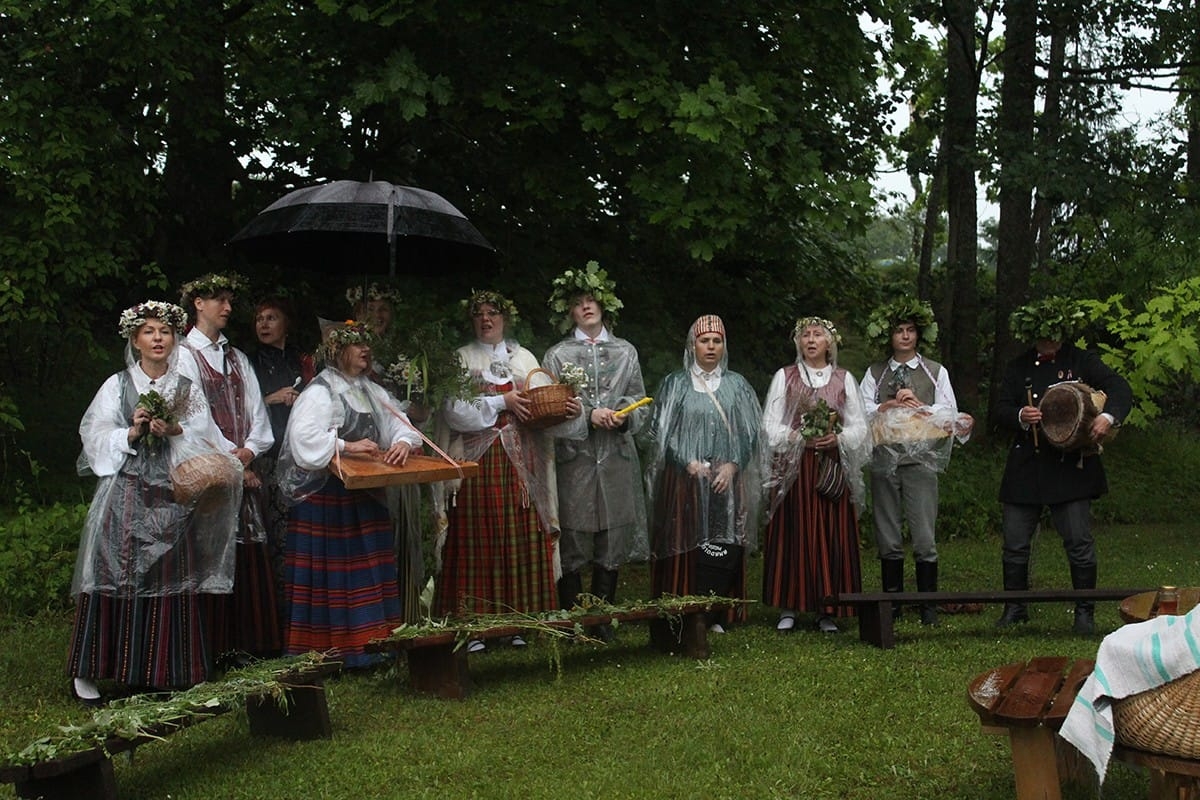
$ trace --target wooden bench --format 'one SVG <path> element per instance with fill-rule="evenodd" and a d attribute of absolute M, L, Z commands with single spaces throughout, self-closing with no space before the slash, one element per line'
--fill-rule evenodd
<path fill-rule="evenodd" d="M 129 738 L 114 734 L 107 736 L 101 743 L 34 763 L 0 766 L 0 783 L 13 783 L 18 797 L 48 800 L 116 800 L 118 793 L 111 758 L 223 714 L 234 709 L 220 705 L 197 705 L 142 730 L 140 735 Z M 245 695 L 245 707 L 252 735 L 278 737 L 296 741 L 331 737 L 332 731 L 323 684 L 325 678 L 340 669 L 340 663 L 326 661 L 285 671 L 274 678 L 274 684 L 283 686 L 283 698 L 272 696 L 268 688 Z M 124 703 L 152 710 L 155 701 L 135 696 Z M 93 716 L 94 720 L 115 710 L 101 709 Z M 170 698 L 160 701 L 159 707 L 168 706 Z"/>
<path fill-rule="evenodd" d="M 530 634 L 530 626 L 509 624 L 499 621 L 494 625 L 487 624 L 488 614 L 471 619 L 471 627 L 449 625 L 434 632 L 409 635 L 403 631 L 390 637 L 372 640 L 365 648 L 366 652 L 404 653 L 407 660 L 410 686 L 414 691 L 452 699 L 464 699 L 474 687 L 469 672 L 468 640 L 491 641 Z M 685 603 L 665 610 L 660 607 L 608 608 L 602 612 L 576 611 L 565 617 L 537 616 L 534 630 L 541 628 L 566 637 L 578 630 L 604 625 L 649 622 L 651 645 L 664 652 L 680 651 L 691 658 L 705 659 L 710 656 L 706 616 L 709 612 L 728 610 L 745 602 L 726 598 L 715 598 L 711 600 Z"/>
<path fill-rule="evenodd" d="M 1009 735 L 1017 800 L 1060 800 L 1062 780 L 1091 775 L 1091 765 L 1067 742 L 1057 735 L 1082 685 L 1094 667 L 1094 661 L 1087 659 L 1074 660 L 1062 657 L 1043 657 L 997 667 L 975 676 L 969 683 L 967 693 L 968 703 L 980 718 L 984 733 Z M 1113 759 L 1148 768 L 1150 772 L 1149 799 L 1154 800 L 1200 800 L 1200 761 L 1149 753 L 1117 745 L 1113 752 Z"/>
<path fill-rule="evenodd" d="M 993 591 L 881 592 L 843 593 L 824 599 L 828 605 L 855 606 L 859 620 L 859 638 L 885 650 L 895 646 L 892 603 L 976 603 L 989 604 L 1015 602 L 1019 603 L 1101 601 L 1121 600 L 1132 595 L 1149 590 L 1136 588 L 1095 589 L 1061 589 Z"/>

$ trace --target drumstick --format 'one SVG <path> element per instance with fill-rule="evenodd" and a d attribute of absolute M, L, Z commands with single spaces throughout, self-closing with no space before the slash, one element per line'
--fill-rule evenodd
<path fill-rule="evenodd" d="M 1025 384 L 1027 395 L 1027 403 L 1029 406 L 1033 406 L 1032 386 L 1032 380 L 1027 377 Z M 1039 450 L 1039 445 L 1037 427 L 1037 423 L 1031 423 L 1031 428 L 1035 452 Z"/>
<path fill-rule="evenodd" d="M 642 406 L 653 402 L 653 398 L 648 396 L 626 407 L 614 412 L 614 417 L 619 417 L 627 414 Z"/>

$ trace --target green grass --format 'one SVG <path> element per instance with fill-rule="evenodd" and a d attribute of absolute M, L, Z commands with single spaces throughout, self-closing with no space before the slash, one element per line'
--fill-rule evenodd
<path fill-rule="evenodd" d="M 390 672 L 346 676 L 327 683 L 333 740 L 295 743 L 251 738 L 242 715 L 225 715 L 115 760 L 117 783 L 124 800 L 156 798 L 625 798 L 872 798 L 970 800 L 1011 798 L 1014 792 L 1006 739 L 983 734 L 964 697 L 969 677 L 997 664 L 1047 654 L 1091 658 L 1100 640 L 1070 636 L 1071 614 L 1066 604 L 1036 604 L 1030 625 L 1002 633 L 993 628 L 997 605 L 978 615 L 945 615 L 937 629 L 919 627 L 911 613 L 897 626 L 897 647 L 887 652 L 858 642 L 853 621 L 840 636 L 820 635 L 809 627 L 788 636 L 774 632 L 772 610 L 752 605 L 751 623 L 712 639 L 712 659 L 701 662 L 652 652 L 644 625 L 622 627 L 613 647 L 563 646 L 562 672 L 553 671 L 548 642 L 536 642 L 524 651 L 498 650 L 471 658 L 476 693 L 462 703 L 412 695 L 402 665 Z M 18 749 L 55 726 L 87 718 L 68 698 L 62 672 L 70 619 L 47 612 L 32 620 L 5 619 L 0 628 L 0 748 Z M 1097 530 L 1102 585 L 1195 584 L 1200 578 L 1200 558 L 1191 524 L 1105 526 Z M 942 588 L 975 589 L 999 586 L 999 546 L 991 537 L 947 541 L 941 545 Z M 1036 543 L 1034 586 L 1069 585 L 1061 545 L 1051 530 Z M 1104 800 L 1145 797 L 1148 778 L 1118 763 L 1104 785 Z M 625 571 L 620 590 L 625 597 L 646 596 L 645 567 Z M 1115 602 L 1098 605 L 1098 625 L 1106 632 L 1119 626 Z M 871 550 L 863 551 L 866 588 L 879 588 L 878 571 Z M 1095 789 L 1068 791 L 1067 798 L 1094 797 Z M 762 565 L 757 558 L 751 564 L 753 586 Z M 0 797 L 16 796 L 8 785 Z"/>

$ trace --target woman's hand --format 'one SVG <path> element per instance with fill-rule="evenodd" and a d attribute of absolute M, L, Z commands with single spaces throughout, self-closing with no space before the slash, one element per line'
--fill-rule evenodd
<path fill-rule="evenodd" d="M 158 437 L 163 438 L 170 436 L 177 436 L 183 433 L 180 423 L 176 422 L 170 422 L 157 418 L 153 418 L 148 423 L 149 432 Z"/>
<path fill-rule="evenodd" d="M 699 478 L 705 478 L 709 477 L 711 470 L 711 465 L 707 462 L 703 462 L 698 460 L 694 460 L 689 462 L 686 469 L 689 475 Z"/>
<path fill-rule="evenodd" d="M 384 462 L 390 465 L 397 466 L 403 466 L 406 462 L 411 451 L 411 445 L 407 442 L 401 441 L 394 444 L 384 453 L 383 458 Z"/>
<path fill-rule="evenodd" d="M 259 489 L 262 485 L 261 478 L 253 471 L 249 469 L 244 469 L 243 474 L 243 484 L 246 489 Z"/>
<path fill-rule="evenodd" d="M 731 462 L 726 462 L 718 468 L 715 479 L 714 477 L 712 481 L 713 490 L 719 494 L 723 494 L 729 489 L 733 482 L 738 471 L 737 465 Z"/>
<path fill-rule="evenodd" d="M 370 439 L 362 439 L 354 441 L 346 441 L 342 453 L 348 455 L 359 455 L 376 456 L 380 453 L 380 449 L 376 443 Z"/>
<path fill-rule="evenodd" d="M 832 449 L 837 449 L 838 443 L 838 435 L 835 433 L 829 433 L 814 439 L 810 439 L 806 441 L 806 446 L 819 451 L 824 451 Z"/>
<path fill-rule="evenodd" d="M 134 410 L 132 420 L 132 424 L 128 432 L 127 439 L 130 444 L 132 444 L 145 435 L 152 418 L 150 412 L 146 409 L 139 407 Z"/>
<path fill-rule="evenodd" d="M 247 448 L 243 447 L 233 449 L 232 454 L 242 463 L 243 467 L 247 467 L 254 458 L 254 453 Z"/>
<path fill-rule="evenodd" d="M 526 422 L 531 416 L 531 408 L 532 402 L 521 392 L 514 389 L 504 394 L 505 406 L 519 421 Z"/>
<path fill-rule="evenodd" d="M 276 404 L 283 404 L 289 407 L 293 405 L 296 399 L 300 394 L 298 390 L 292 387 L 285 387 L 268 394 L 264 398 L 265 403 L 269 405 Z"/>
<path fill-rule="evenodd" d="M 567 419 L 574 419 L 582 415 L 583 411 L 582 403 L 578 397 L 570 397 L 566 404 Z"/>

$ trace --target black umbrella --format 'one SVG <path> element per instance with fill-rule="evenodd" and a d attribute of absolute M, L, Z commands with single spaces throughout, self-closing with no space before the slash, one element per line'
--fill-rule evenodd
<path fill-rule="evenodd" d="M 230 240 L 230 245 L 251 260 L 314 268 L 334 268 L 346 271 L 396 273 L 398 260 L 407 271 L 435 271 L 466 262 L 479 262 L 491 254 L 493 248 L 465 216 L 441 196 L 427 190 L 379 181 L 363 182 L 342 180 L 296 189 L 268 206 Z"/>

